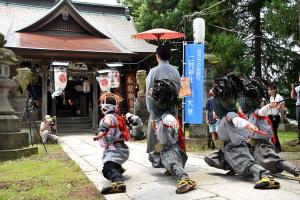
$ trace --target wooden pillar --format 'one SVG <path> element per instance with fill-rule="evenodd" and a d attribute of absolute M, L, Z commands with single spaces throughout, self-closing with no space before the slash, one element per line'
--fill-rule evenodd
<path fill-rule="evenodd" d="M 48 88 L 47 85 L 48 75 L 47 66 L 43 66 L 42 69 L 42 119 L 43 121 L 46 114 L 47 116 L 47 92 Z"/>
<path fill-rule="evenodd" d="M 56 116 L 56 97 L 55 95 L 53 99 L 52 97 L 52 116 Z"/>
<path fill-rule="evenodd" d="M 93 112 L 92 115 L 92 119 L 93 129 L 97 129 L 98 127 L 98 98 L 99 98 L 98 95 L 98 87 L 99 87 L 96 79 L 96 75 L 94 73 L 92 78 L 93 82 L 93 101 L 92 101 L 93 103 L 92 108 Z"/>

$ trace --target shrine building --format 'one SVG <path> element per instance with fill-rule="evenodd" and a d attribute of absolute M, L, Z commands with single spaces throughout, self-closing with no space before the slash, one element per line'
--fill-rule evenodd
<path fill-rule="evenodd" d="M 0 0 L 0 31 L 8 42 L 4 46 L 23 58 L 22 63 L 18 66 L 11 68 L 11 78 L 17 74 L 16 68 L 28 67 L 33 73 L 34 79 L 28 87 L 29 96 L 34 103 L 37 121 L 41 121 L 46 114 L 56 116 L 58 120 L 71 127 L 75 127 L 78 132 L 97 128 L 100 116 L 98 104 L 98 100 L 101 93 L 106 91 L 105 87 L 107 83 L 106 74 L 113 75 L 114 87 L 110 91 L 118 94 L 125 99 L 122 104 L 122 112 L 132 111 L 134 101 L 136 82 L 135 78 L 137 69 L 146 69 L 146 64 L 141 67 L 135 64 L 154 53 L 157 47 L 142 40 L 131 39 L 131 35 L 138 33 L 128 7 L 120 5 L 115 1 L 100 0 L 95 3 L 71 0 Z M 66 87 L 60 96 L 53 96 L 54 88 L 54 70 L 56 66 L 66 71 L 66 77 L 60 80 L 66 81 Z M 98 86 L 102 84 L 102 89 Z"/>

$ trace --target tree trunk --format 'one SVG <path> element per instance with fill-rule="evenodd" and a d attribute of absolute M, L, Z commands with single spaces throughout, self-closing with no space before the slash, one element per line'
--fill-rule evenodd
<path fill-rule="evenodd" d="M 298 17 L 299 29 L 299 40 L 300 38 L 300 0 L 298 2 L 298 10 L 299 8 L 298 13 L 299 19 Z"/>
<path fill-rule="evenodd" d="M 255 37 L 254 42 L 254 59 L 255 73 L 255 77 L 262 77 L 261 67 L 262 59 L 262 55 L 261 57 L 262 51 L 262 40 L 261 35 L 262 37 L 261 26 L 261 18 L 260 14 L 261 8 L 261 4 L 258 2 L 261 0 L 258 0 L 257 6 L 255 10 L 253 11 L 254 17 L 254 33 Z"/>

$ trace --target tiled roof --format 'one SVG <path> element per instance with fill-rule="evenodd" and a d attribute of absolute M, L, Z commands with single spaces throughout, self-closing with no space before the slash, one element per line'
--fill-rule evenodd
<path fill-rule="evenodd" d="M 118 0 L 73 0 L 73 2 L 84 3 L 94 4 L 107 5 L 118 5 L 120 4 L 116 1 Z"/>
<path fill-rule="evenodd" d="M 133 22 L 126 19 L 125 15 L 106 15 L 102 13 L 80 12 L 78 13 L 93 26 L 102 33 L 112 38 L 110 41 L 114 48 L 116 48 L 124 52 L 142 53 L 153 52 L 155 51 L 156 46 L 150 44 L 142 40 L 131 39 L 132 34 L 137 33 Z M 20 5 L 16 4 L 8 4 L 0 2 L 0 30 L 5 36 L 6 40 L 8 40 L 7 47 L 10 45 L 16 44 L 16 39 L 20 38 L 15 32 L 32 24 L 43 17 L 49 12 L 49 8 L 37 7 Z"/>
<path fill-rule="evenodd" d="M 134 24 L 133 21 L 127 21 L 125 16 L 102 15 L 93 14 L 85 13 L 80 13 L 89 23 L 95 27 L 101 32 L 110 37 L 115 39 L 122 47 L 127 49 L 133 52 L 155 52 L 156 46 L 152 45 L 148 43 L 143 40 L 132 39 L 131 36 L 137 32 Z"/>
<path fill-rule="evenodd" d="M 72 24 L 72 20 L 63 20 L 61 16 L 65 13 L 67 13 L 67 19 L 71 18 L 74 20 L 75 18 L 75 23 L 81 27 L 81 29 L 85 29 L 88 33 L 92 35 L 101 37 L 108 38 L 107 36 L 100 32 L 82 17 L 74 6 L 67 0 L 62 0 L 64 1 L 61 1 L 50 9 L 47 14 L 37 21 L 31 24 L 31 25 L 20 30 L 17 32 L 34 32 L 39 31 L 50 23 L 52 22 L 59 23 L 54 19 L 60 19 L 58 20 L 63 21 L 63 27 L 68 26 Z"/>
<path fill-rule="evenodd" d="M 99 52 L 123 53 L 125 53 L 118 48 L 112 43 L 111 39 L 95 37 L 93 36 L 80 36 L 58 35 L 39 34 L 35 33 L 16 33 L 14 38 L 9 41 L 9 47 L 15 47 L 33 49 L 42 49 L 57 50 L 76 51 Z"/>

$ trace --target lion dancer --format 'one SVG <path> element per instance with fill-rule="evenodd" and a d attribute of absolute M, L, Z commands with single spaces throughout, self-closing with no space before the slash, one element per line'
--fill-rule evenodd
<path fill-rule="evenodd" d="M 161 166 L 155 166 L 158 167 L 163 167 L 167 170 L 165 173 L 167 176 L 168 172 L 176 177 L 178 181 L 177 186 L 176 193 L 179 194 L 184 193 L 196 187 L 196 182 L 190 179 L 188 175 L 184 169 L 188 157 L 185 151 L 183 151 L 179 145 L 178 140 L 178 135 L 179 123 L 173 115 L 169 114 L 164 114 L 160 120 L 156 122 L 156 133 L 155 133 L 157 137 L 158 143 L 155 147 L 156 153 L 159 153 L 159 158 Z"/>
<path fill-rule="evenodd" d="M 300 168 L 289 162 L 281 158 L 276 152 L 274 144 L 271 141 L 273 134 L 272 124 L 269 121 L 268 116 L 271 112 L 271 109 L 280 106 L 281 102 L 273 102 L 266 105 L 260 108 L 259 102 L 261 102 L 263 98 L 268 99 L 267 90 L 263 83 L 259 81 L 255 80 L 244 80 L 244 97 L 240 98 L 239 101 L 240 107 L 248 121 L 249 122 L 257 126 L 260 131 L 265 134 L 251 134 L 248 143 L 250 145 L 253 152 L 253 155 L 258 164 L 269 170 L 270 172 L 275 173 L 281 173 L 282 171 L 286 171 L 298 178 L 300 174 Z"/>
<path fill-rule="evenodd" d="M 176 193 L 178 194 L 185 193 L 191 190 L 196 187 L 196 182 L 190 179 L 184 168 L 186 162 L 188 157 L 184 149 L 185 147 L 183 142 L 180 142 L 183 134 L 180 129 L 179 124 L 175 117 L 174 107 L 178 104 L 178 91 L 175 83 L 167 79 L 157 80 L 154 83 L 150 93 L 148 93 L 150 99 L 154 108 L 160 111 L 156 118 L 153 120 L 153 124 L 155 132 L 156 137 L 158 142 L 155 146 L 155 151 L 149 152 L 149 160 L 155 168 L 164 167 L 167 171 L 165 172 L 166 176 L 169 173 L 175 176 L 178 179 Z"/>
<path fill-rule="evenodd" d="M 257 127 L 239 116 L 237 113 L 236 104 L 238 96 L 242 94 L 243 86 L 243 82 L 237 77 L 233 75 L 229 75 L 215 80 L 216 84 L 214 87 L 215 96 L 214 100 L 215 110 L 216 114 L 221 118 L 218 127 L 218 136 L 219 140 L 224 142 L 224 146 L 221 148 L 221 152 L 226 162 L 237 174 L 246 178 L 256 179 L 259 180 L 254 187 L 256 189 L 278 189 L 280 186 L 279 182 L 275 181 L 273 177 L 269 171 L 258 164 L 251 154 L 247 145 L 246 141 L 251 133 L 255 133 L 258 129 Z M 206 163 L 209 159 L 205 159 Z"/>
<path fill-rule="evenodd" d="M 102 172 L 104 177 L 112 182 L 109 186 L 102 188 L 101 194 L 121 193 L 126 192 L 126 186 L 124 183 L 124 178 L 122 175 L 125 171 L 121 165 L 129 159 L 129 149 L 125 142 L 126 139 L 120 130 L 118 118 L 119 107 L 120 97 L 111 93 L 104 93 L 100 98 L 101 106 L 101 110 L 104 115 L 102 119 L 99 124 L 98 135 L 93 140 L 100 140 L 100 145 L 104 150 L 102 158 L 103 166 Z"/>

